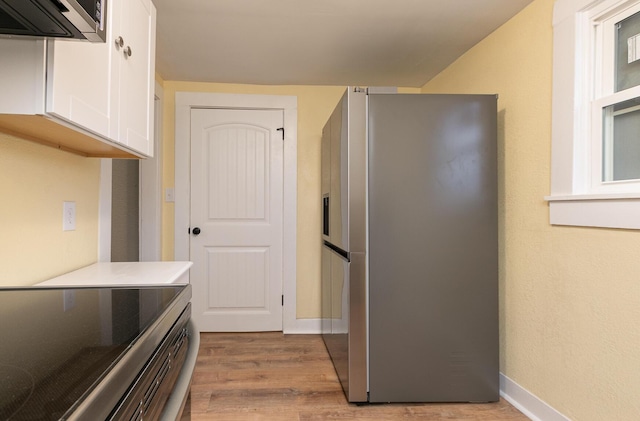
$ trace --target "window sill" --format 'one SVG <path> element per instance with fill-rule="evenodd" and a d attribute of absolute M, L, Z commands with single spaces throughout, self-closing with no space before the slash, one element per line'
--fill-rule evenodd
<path fill-rule="evenodd" d="M 546 196 L 545 200 L 549 202 L 550 214 L 550 224 L 557 225 L 629 229 L 640 229 L 640 194 L 634 193 L 627 194 L 600 194 L 578 195 L 558 195 Z"/>

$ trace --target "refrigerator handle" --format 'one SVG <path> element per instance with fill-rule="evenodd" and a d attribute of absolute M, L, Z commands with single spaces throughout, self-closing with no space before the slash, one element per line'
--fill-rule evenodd
<path fill-rule="evenodd" d="M 329 236 L 329 195 L 324 195 L 323 198 L 323 235 L 328 236 Z"/>

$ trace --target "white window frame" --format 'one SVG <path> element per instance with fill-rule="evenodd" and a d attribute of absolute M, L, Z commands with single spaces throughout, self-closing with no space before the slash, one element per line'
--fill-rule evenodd
<path fill-rule="evenodd" d="M 635 229 L 640 229 L 640 181 L 601 182 L 602 168 L 602 107 L 611 101 L 619 102 L 628 97 L 640 96 L 633 88 L 614 95 L 608 95 L 607 86 L 601 82 L 608 77 L 596 57 L 604 51 L 596 36 L 603 26 L 594 24 L 635 4 L 640 4 L 640 0 L 557 0 L 554 9 L 553 24 L 554 30 L 552 124 L 552 156 L 551 195 L 544 198 L 550 203 L 550 224 Z"/>

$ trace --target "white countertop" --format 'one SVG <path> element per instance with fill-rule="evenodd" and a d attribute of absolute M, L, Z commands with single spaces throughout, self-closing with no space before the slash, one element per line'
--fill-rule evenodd
<path fill-rule="evenodd" d="M 182 283 L 189 283 L 188 272 L 193 262 L 185 261 L 162 262 L 100 262 L 51 279 L 36 285 L 43 286 L 72 286 L 117 285 L 148 285 Z"/>

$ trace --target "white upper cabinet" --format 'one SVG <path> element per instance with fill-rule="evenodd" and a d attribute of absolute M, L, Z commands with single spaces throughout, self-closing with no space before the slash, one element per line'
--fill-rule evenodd
<path fill-rule="evenodd" d="M 120 30 L 123 41 L 123 46 L 120 50 L 120 60 L 112 60 L 119 75 L 119 111 L 120 117 L 117 131 L 119 140 L 130 147 L 148 155 L 153 156 L 153 113 L 155 81 L 155 9 L 150 0 L 127 0 L 126 9 L 120 19 L 121 25 Z"/>
<path fill-rule="evenodd" d="M 101 136 L 117 141 L 117 138 L 110 136 L 110 121 L 117 118 L 117 111 L 114 106 L 114 99 L 111 92 L 112 78 L 111 64 L 114 47 L 112 43 L 91 43 L 80 41 L 50 41 L 48 42 L 49 54 L 49 61 L 47 69 L 46 104 L 45 112 L 49 115 L 57 117 L 82 127 Z M 112 19 L 108 19 L 110 29 Z M 108 29 L 108 35 L 113 32 Z"/>
<path fill-rule="evenodd" d="M 110 0 L 108 12 L 107 43 L 94 43 L 64 40 L 0 39 L 0 55 L 13 59 L 0 65 L 0 89 L 14 88 L 13 100 L 0 98 L 0 130 L 16 133 L 31 139 L 89 156 L 120 157 L 153 157 L 153 118 L 155 74 L 155 44 L 156 10 L 151 0 Z"/>

